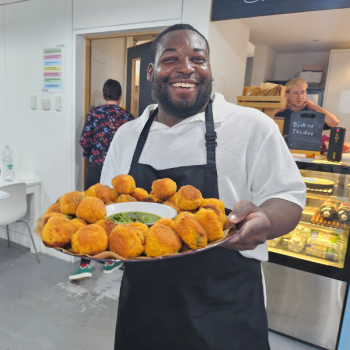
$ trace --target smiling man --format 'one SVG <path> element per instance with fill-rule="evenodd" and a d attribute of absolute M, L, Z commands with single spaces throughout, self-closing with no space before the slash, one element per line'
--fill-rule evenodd
<path fill-rule="evenodd" d="M 305 188 L 298 170 L 275 123 L 263 113 L 226 102 L 222 95 L 216 93 L 211 100 L 212 80 L 209 56 L 209 46 L 205 38 L 190 25 L 181 24 L 170 27 L 160 34 L 153 44 L 147 78 L 152 84 L 157 105 L 148 106 L 140 118 L 124 125 L 118 130 L 107 155 L 102 172 L 101 182 L 110 186 L 112 178 L 119 174 L 131 174 L 135 179 L 136 185 L 150 191 L 152 182 L 161 178 L 170 178 L 176 182 L 178 187 L 190 184 L 199 189 L 205 198 L 220 198 L 231 211 L 227 219 L 233 224 L 245 221 L 242 231 L 224 247 L 214 248 L 192 255 L 157 261 L 134 263 L 126 263 L 120 294 L 115 343 L 115 349 L 122 350 L 180 350 L 269 350 L 261 261 L 268 260 L 267 240 L 283 235 L 294 229 L 300 218 L 305 201 Z"/>

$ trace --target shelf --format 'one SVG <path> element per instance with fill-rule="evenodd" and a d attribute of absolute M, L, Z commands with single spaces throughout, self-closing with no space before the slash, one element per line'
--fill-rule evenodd
<path fill-rule="evenodd" d="M 334 267 L 339 268 L 343 268 L 344 266 L 344 262 L 333 262 L 318 258 L 307 255 L 305 255 L 284 250 L 278 248 L 268 247 L 268 251 L 292 257 L 316 263 Z"/>
<path fill-rule="evenodd" d="M 318 192 L 313 193 L 309 191 L 308 190 L 306 196 L 307 198 L 318 199 L 332 200 L 337 201 L 348 202 L 349 200 L 349 198 L 347 197 L 341 197 L 330 195 L 325 195 L 316 193 Z"/>
<path fill-rule="evenodd" d="M 300 221 L 299 224 L 306 227 L 313 228 L 318 230 L 327 231 L 339 234 L 343 234 L 345 230 L 341 229 L 339 229 L 327 226 L 311 224 L 311 223 Z"/>

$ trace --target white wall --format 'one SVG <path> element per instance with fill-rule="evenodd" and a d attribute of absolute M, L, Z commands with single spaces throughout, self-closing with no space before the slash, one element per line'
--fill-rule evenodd
<path fill-rule="evenodd" d="M 122 89 L 122 97 L 121 106 L 125 106 L 125 101 L 126 87 L 124 83 L 126 72 L 126 38 L 109 38 L 105 39 L 100 39 L 92 40 L 91 45 L 91 106 L 97 106 L 106 103 L 102 96 L 102 91 L 103 85 L 107 79 L 114 79 L 120 82 Z"/>
<path fill-rule="evenodd" d="M 324 81 L 326 76 L 330 56 L 330 52 L 314 52 L 312 53 L 295 53 L 277 54 L 276 69 L 274 79 L 277 80 L 289 80 L 293 78 L 295 74 L 301 71 L 304 64 L 311 65 L 323 65 L 325 70 L 324 73 Z"/>
<path fill-rule="evenodd" d="M 226 100 L 233 103 L 237 103 L 237 96 L 241 96 L 244 85 L 249 35 L 249 30 L 240 20 L 230 21 L 211 22 L 209 26 L 209 36 L 210 54 L 212 73 L 214 78 L 213 85 L 213 92 L 218 92 L 224 95 Z"/>
<path fill-rule="evenodd" d="M 253 64 L 251 84 L 258 86 L 265 81 L 274 79 L 276 66 L 277 55 L 270 47 L 265 45 L 255 46 L 254 59 Z"/>
<path fill-rule="evenodd" d="M 6 73 L 5 75 L 6 70 L 5 65 L 5 6 L 0 6 L 0 151 L 3 150 L 8 141 L 7 115 L 6 110 Z M 0 168 L 2 168 L 2 164 L 0 162 Z M 2 160 L 2 156 L 0 152 L 0 156 Z"/>
<path fill-rule="evenodd" d="M 42 208 L 47 207 L 63 193 L 71 190 L 73 186 L 72 169 L 73 140 L 71 136 L 72 132 L 72 111 L 71 107 L 72 99 L 72 44 L 72 0 L 49 1 L 45 0 L 32 0 L 5 6 L 6 42 L 6 98 L 8 123 L 9 145 L 14 150 L 15 172 L 17 178 L 24 177 L 34 177 L 42 179 Z M 63 102 L 62 112 L 56 112 L 54 108 L 54 94 L 42 93 L 43 67 L 42 45 L 65 44 L 66 56 L 64 77 L 66 81 L 66 92 L 61 94 Z M 36 94 L 38 103 L 38 110 L 30 110 L 30 94 Z M 51 111 L 45 111 L 41 109 L 41 99 L 49 99 L 51 103 Z"/>

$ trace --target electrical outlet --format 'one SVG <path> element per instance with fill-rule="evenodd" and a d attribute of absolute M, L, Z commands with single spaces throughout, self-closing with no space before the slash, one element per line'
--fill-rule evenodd
<path fill-rule="evenodd" d="M 42 100 L 42 110 L 50 110 L 50 100 L 49 100 L 45 99 L 47 100 Z"/>

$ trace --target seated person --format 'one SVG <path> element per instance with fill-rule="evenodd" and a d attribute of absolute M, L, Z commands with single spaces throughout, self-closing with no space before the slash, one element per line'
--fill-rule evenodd
<path fill-rule="evenodd" d="M 287 105 L 285 109 L 275 110 L 275 116 L 284 118 L 283 136 L 286 140 L 289 130 L 291 115 L 293 112 L 306 111 L 314 111 L 325 114 L 325 123 L 324 130 L 328 130 L 332 127 L 338 126 L 339 121 L 336 116 L 319 106 L 312 102 L 313 101 L 306 100 L 306 97 L 308 85 L 306 81 L 302 78 L 295 78 L 287 82 L 286 89 Z"/>

